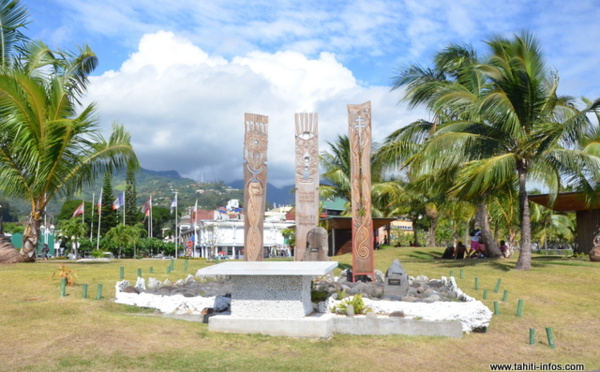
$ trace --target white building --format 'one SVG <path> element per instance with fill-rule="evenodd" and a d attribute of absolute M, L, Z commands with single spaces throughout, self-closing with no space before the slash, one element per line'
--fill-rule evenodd
<path fill-rule="evenodd" d="M 217 256 L 225 256 L 231 259 L 244 259 L 244 228 L 243 213 L 225 213 L 218 211 L 197 211 L 195 220 L 189 216 L 184 216 L 179 226 L 181 233 L 182 245 L 188 247 L 185 254 L 195 257 L 211 258 Z M 275 217 L 267 212 L 265 217 L 263 238 L 265 257 L 274 256 L 290 256 L 290 251 L 281 232 L 294 225 L 294 221 L 286 221 L 279 210 Z"/>

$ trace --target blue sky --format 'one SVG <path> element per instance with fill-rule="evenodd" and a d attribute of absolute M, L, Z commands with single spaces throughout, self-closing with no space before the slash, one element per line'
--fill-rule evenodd
<path fill-rule="evenodd" d="M 45 41 L 52 47 L 74 50 L 77 45 L 88 44 L 98 55 L 101 64 L 94 74 L 87 99 L 98 104 L 102 127 L 108 129 L 113 121 L 123 123 L 132 134 L 135 147 L 143 167 L 156 170 L 176 170 L 185 176 L 196 179 L 229 181 L 242 178 L 243 113 L 248 112 L 269 115 L 269 181 L 279 185 L 293 183 L 294 112 L 318 111 L 321 151 L 339 135 L 347 133 L 346 105 L 371 100 L 375 141 L 381 140 L 395 129 L 419 118 L 429 118 L 426 112 L 397 104 L 402 92 L 389 92 L 391 78 L 402 65 L 409 63 L 429 64 L 434 52 L 451 43 L 470 43 L 485 55 L 485 40 L 496 34 L 507 35 L 524 30 L 531 31 L 540 41 L 548 65 L 557 70 L 561 78 L 560 94 L 600 98 L 600 52 L 597 41 L 600 30 L 600 0 L 569 1 L 385 0 L 330 1 L 324 0 L 286 1 L 120 0 L 22 0 L 32 16 L 27 36 Z"/>

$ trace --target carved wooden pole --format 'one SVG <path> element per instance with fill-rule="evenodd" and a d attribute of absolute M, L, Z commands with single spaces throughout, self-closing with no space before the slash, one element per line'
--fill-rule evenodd
<path fill-rule="evenodd" d="M 370 161 L 371 149 L 371 105 L 369 101 L 359 105 L 348 105 L 349 135 L 351 171 L 352 235 L 353 269 L 353 275 L 369 275 L 374 280 L 373 228 L 371 210 L 371 165 Z"/>
<path fill-rule="evenodd" d="M 318 113 L 295 113 L 296 137 L 296 176 L 295 180 L 296 188 L 296 211 L 295 215 L 296 223 L 296 237 L 295 260 L 300 262 L 303 258 L 307 246 L 307 234 L 310 229 L 317 226 L 319 211 L 319 203 L 318 190 L 319 180 L 318 163 L 319 159 L 318 144 Z"/>
<path fill-rule="evenodd" d="M 266 166 L 267 155 L 268 133 L 268 116 L 245 113 L 244 172 L 244 209 L 245 217 L 244 221 L 245 231 L 244 240 L 245 252 L 244 257 L 246 261 L 262 261 L 264 256 L 263 234 L 264 216 L 266 198 L 267 164 Z"/>

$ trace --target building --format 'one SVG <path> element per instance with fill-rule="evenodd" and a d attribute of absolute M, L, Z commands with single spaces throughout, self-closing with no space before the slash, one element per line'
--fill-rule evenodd
<path fill-rule="evenodd" d="M 191 211 L 191 215 L 183 216 L 179 225 L 182 242 L 187 247 L 186 256 L 210 258 L 217 256 L 233 259 L 244 259 L 244 215 L 236 200 L 231 200 L 226 207 L 222 207 L 214 211 L 203 210 Z M 295 222 L 286 220 L 286 215 L 292 207 L 280 207 L 265 213 L 263 241 L 264 241 L 265 257 L 273 256 L 290 255 L 290 250 L 281 231 L 288 228 Z"/>

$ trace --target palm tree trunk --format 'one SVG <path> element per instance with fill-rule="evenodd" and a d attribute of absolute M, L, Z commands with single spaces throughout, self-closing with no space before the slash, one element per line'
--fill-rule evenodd
<path fill-rule="evenodd" d="M 419 246 L 418 240 L 417 223 L 417 219 L 412 219 L 412 223 L 413 233 L 414 244 L 415 246 Z"/>
<path fill-rule="evenodd" d="M 426 243 L 427 248 L 428 247 L 434 247 L 436 246 L 436 242 L 435 238 L 437 225 L 437 217 L 436 219 L 432 219 L 429 227 L 428 232 Z"/>
<path fill-rule="evenodd" d="M 526 189 L 526 172 L 523 168 L 518 170 L 519 184 L 519 202 L 520 210 L 521 232 L 521 243 L 519 257 L 515 267 L 516 270 L 529 270 L 531 267 L 531 223 L 529 206 L 528 197 Z"/>
<path fill-rule="evenodd" d="M 487 210 L 487 205 L 485 201 L 483 201 L 478 205 L 477 217 L 482 233 L 488 257 L 502 257 L 502 253 L 497 244 L 491 232 L 489 220 L 489 216 Z"/>
<path fill-rule="evenodd" d="M 35 261 L 36 257 L 37 248 L 39 241 L 39 237 L 38 232 L 40 227 L 42 223 L 42 214 L 38 212 L 33 216 L 30 215 L 28 218 L 27 225 L 23 235 L 23 245 L 19 253 L 22 255 L 24 260 L 20 262 L 30 262 Z"/>

